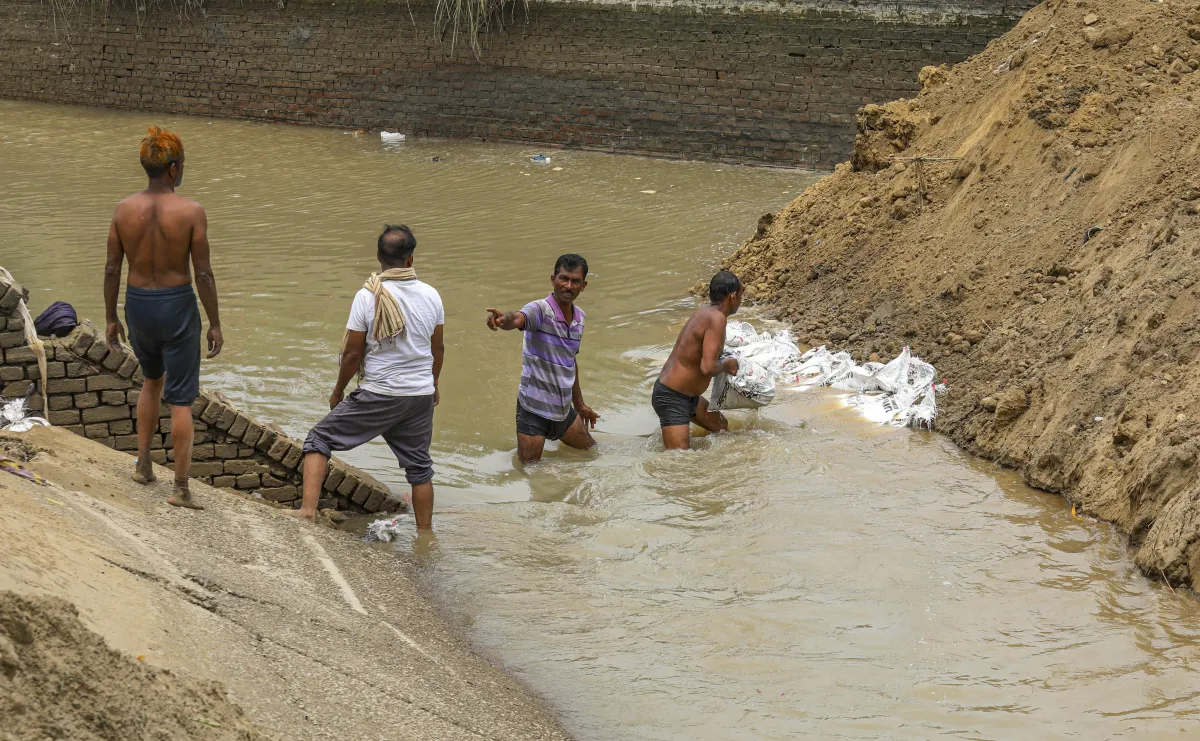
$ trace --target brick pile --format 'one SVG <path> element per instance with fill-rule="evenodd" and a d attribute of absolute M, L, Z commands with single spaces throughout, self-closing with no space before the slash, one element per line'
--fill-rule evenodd
<path fill-rule="evenodd" d="M 47 395 L 50 423 L 115 449 L 137 453 L 137 403 L 144 378 L 131 351 L 109 349 L 101 332 L 86 321 L 64 338 L 42 338 L 47 360 L 47 383 L 43 390 L 34 352 L 27 346 L 23 319 L 15 313 L 19 301 L 28 296 L 23 287 L 0 278 L 0 398 L 13 399 L 31 394 L 29 408 L 41 410 L 43 392 Z M 215 486 L 256 493 L 264 500 L 299 506 L 302 447 L 275 425 L 264 423 L 235 408 L 218 393 L 204 390 L 192 407 L 195 436 L 190 476 Z M 391 512 L 402 509 L 402 502 L 381 482 L 334 457 L 324 484 L 320 506 L 352 511 Z M 158 464 L 173 467 L 170 407 L 164 404 L 152 441 L 152 457 Z"/>

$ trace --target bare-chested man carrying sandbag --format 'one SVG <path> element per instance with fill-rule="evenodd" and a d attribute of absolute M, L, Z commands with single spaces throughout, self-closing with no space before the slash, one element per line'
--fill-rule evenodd
<path fill-rule="evenodd" d="M 125 309 L 129 338 L 145 379 L 137 404 L 138 459 L 133 478 L 139 483 L 155 482 L 149 445 L 159 425 L 160 400 L 164 398 L 171 407 L 171 431 L 174 453 L 174 489 L 168 504 L 202 510 L 192 498 L 188 484 L 194 433 L 191 406 L 198 396 L 202 328 L 188 261 L 194 269 L 198 291 L 210 324 L 207 339 L 209 359 L 219 354 L 223 343 L 219 319 L 216 286 L 211 266 L 205 210 L 197 203 L 174 193 L 183 178 L 184 154 L 180 138 L 153 125 L 141 145 L 140 161 L 149 178 L 148 188 L 121 201 L 116 207 L 108 237 L 104 284 L 108 345 L 115 350 L 126 335 L 116 310 L 123 259 L 129 259 Z"/>
<path fill-rule="evenodd" d="M 708 410 L 708 401 L 701 396 L 715 376 L 723 371 L 735 376 L 739 368 L 736 358 L 720 359 L 724 347 L 727 317 L 737 312 L 741 303 L 743 288 L 737 276 L 728 271 L 720 271 L 709 283 L 709 304 L 696 309 L 682 330 L 652 392 L 652 405 L 660 421 L 664 445 L 669 450 L 690 448 L 690 423 L 694 422 L 705 429 L 714 432 L 727 430 L 727 421 L 720 412 Z"/>

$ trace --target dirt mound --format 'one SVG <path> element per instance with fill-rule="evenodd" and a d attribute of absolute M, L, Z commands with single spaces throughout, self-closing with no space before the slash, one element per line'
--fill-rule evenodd
<path fill-rule="evenodd" d="M 266 741 L 271 738 L 258 731 L 227 698 L 220 684 L 195 681 L 137 662 L 108 647 L 102 639 L 82 624 L 73 605 L 58 598 L 20 596 L 12 592 L 0 592 L 0 718 L 5 719 L 0 734 L 2 741 L 41 741 L 52 739 L 129 741 L 147 739 L 210 739 L 214 741 Z"/>
<path fill-rule="evenodd" d="M 1149 575 L 1189 586 L 1200 580 L 1200 491 L 1196 467 L 1200 444 L 1200 377 L 1190 367 L 1200 353 L 1200 266 L 1200 5 L 1172 2 L 1051 0 L 1030 11 L 1018 26 L 969 61 L 951 69 L 928 68 L 921 74 L 922 92 L 917 98 L 861 110 L 855 156 L 775 215 L 726 263 L 749 284 L 751 293 L 813 342 L 848 347 L 859 355 L 893 353 L 906 344 L 947 374 L 950 385 L 938 426 L 970 451 L 1020 469 L 1031 485 L 1062 492 L 1087 512 L 1114 522 L 1129 533 L 1138 565 Z"/>

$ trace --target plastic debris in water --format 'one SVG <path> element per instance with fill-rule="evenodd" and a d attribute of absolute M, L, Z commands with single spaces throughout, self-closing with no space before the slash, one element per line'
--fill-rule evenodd
<path fill-rule="evenodd" d="M 29 415 L 26 409 L 26 399 L 22 398 L 4 402 L 0 410 L 0 430 L 20 433 L 27 431 L 36 425 L 45 426 L 50 426 L 49 422 L 43 418 Z"/>
<path fill-rule="evenodd" d="M 406 135 L 398 132 L 382 131 L 380 133 L 381 141 L 385 143 L 400 143 L 406 141 Z"/>
<path fill-rule="evenodd" d="M 544 154 L 539 154 L 531 157 L 530 161 L 536 164 L 549 164 L 552 160 Z"/>
<path fill-rule="evenodd" d="M 376 540 L 387 542 L 391 541 L 401 533 L 401 522 L 408 517 L 402 514 L 390 519 L 382 519 L 372 522 L 367 528 L 367 535 L 362 538 L 362 540 L 368 542 Z"/>

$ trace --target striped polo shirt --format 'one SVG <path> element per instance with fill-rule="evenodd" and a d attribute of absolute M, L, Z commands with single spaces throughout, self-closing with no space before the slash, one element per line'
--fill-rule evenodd
<path fill-rule="evenodd" d="M 584 330 L 585 316 L 583 309 L 573 306 L 574 316 L 568 321 L 552 294 L 543 299 L 531 302 L 520 310 L 525 316 L 523 348 L 523 363 L 518 402 L 526 410 L 551 421 L 563 421 L 569 416 L 572 406 L 572 391 L 576 378 L 576 359 Z"/>

